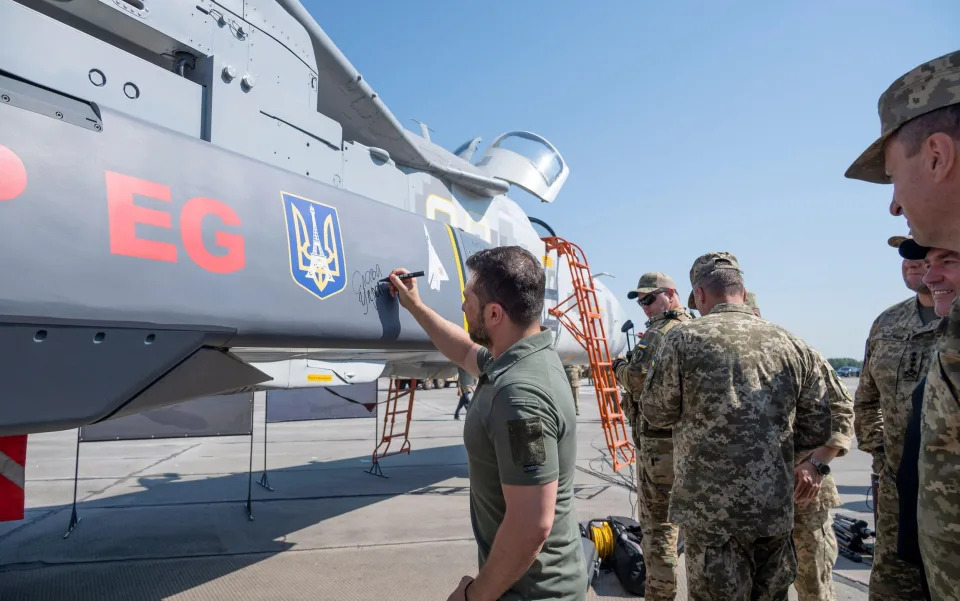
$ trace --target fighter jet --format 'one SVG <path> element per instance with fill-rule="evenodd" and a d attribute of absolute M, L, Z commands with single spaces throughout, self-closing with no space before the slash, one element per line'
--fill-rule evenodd
<path fill-rule="evenodd" d="M 421 296 L 445 318 L 467 325 L 461 307 L 467 257 L 485 247 L 518 244 L 543 258 L 548 287 L 543 323 L 554 331 L 557 350 L 566 363 L 590 363 L 586 351 L 550 309 L 571 296 L 573 276 L 567 255 L 547 245 L 510 191 L 520 187 L 547 205 L 556 199 L 571 170 L 559 152 L 547 139 L 525 130 L 501 134 L 473 161 L 481 140 L 474 138 L 453 152 L 431 142 L 426 126 L 417 134 L 407 130 L 297 0 L 0 0 L 0 273 L 0 326 L 1 436 L 72 428 L 212 394 L 368 382 L 380 377 L 441 378 L 456 372 L 380 282 L 396 266 L 425 271 Z M 592 281 L 604 330 L 615 334 L 624 320 L 621 306 L 599 280 Z M 609 335 L 610 355 L 621 353 L 624 338 Z"/>

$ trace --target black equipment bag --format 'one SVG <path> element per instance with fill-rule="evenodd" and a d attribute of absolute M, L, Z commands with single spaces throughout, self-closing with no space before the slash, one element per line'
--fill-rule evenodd
<path fill-rule="evenodd" d="M 581 522 L 580 528 L 582 547 L 586 566 L 587 578 L 587 585 L 588 589 L 593 584 L 599 573 L 601 562 L 598 549 L 589 536 L 588 530 Z"/>
<path fill-rule="evenodd" d="M 626 591 L 639 596 L 643 596 L 645 592 L 646 567 L 641 546 L 642 532 L 639 524 L 634 519 L 617 516 L 610 516 L 608 520 L 614 533 L 614 549 L 611 563 L 618 580 Z"/>

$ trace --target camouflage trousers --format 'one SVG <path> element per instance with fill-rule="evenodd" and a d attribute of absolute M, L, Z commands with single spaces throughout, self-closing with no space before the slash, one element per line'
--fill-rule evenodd
<path fill-rule="evenodd" d="M 580 379 L 582 378 L 583 372 L 580 366 L 566 366 L 565 370 L 571 389 L 575 405 L 576 414 L 579 414 L 579 393 Z"/>
<path fill-rule="evenodd" d="M 797 560 L 791 532 L 771 537 L 752 538 L 739 536 L 720 536 L 715 534 L 698 532 L 683 528 L 685 560 L 690 601 L 787 601 L 790 586 L 795 580 L 797 569 Z"/>
<path fill-rule="evenodd" d="M 838 555 L 838 545 L 833 526 L 833 521 L 828 509 L 812 505 L 809 509 L 798 505 L 795 510 L 795 521 L 793 537 L 797 558 L 797 575 L 794 586 L 798 594 L 798 601 L 836 601 L 832 578 L 832 571 Z"/>
<path fill-rule="evenodd" d="M 931 597 L 935 601 L 943 601 L 960 599 L 960 545 L 960 541 L 955 535 L 951 536 L 948 532 L 941 536 L 927 536 L 921 535 L 919 541 Z"/>
<path fill-rule="evenodd" d="M 880 475 L 878 490 L 876 531 L 873 563 L 869 583 L 869 601 L 923 601 L 924 597 L 921 582 L 921 574 L 918 567 L 901 559 L 897 554 L 899 519 L 899 499 L 895 477 L 886 467 Z"/>
<path fill-rule="evenodd" d="M 670 490 L 674 480 L 672 439 L 654 438 L 642 438 L 636 441 L 638 452 L 638 510 L 642 533 L 641 544 L 646 568 L 645 601 L 674 600 L 676 595 L 676 586 L 678 527 L 667 521 Z"/>

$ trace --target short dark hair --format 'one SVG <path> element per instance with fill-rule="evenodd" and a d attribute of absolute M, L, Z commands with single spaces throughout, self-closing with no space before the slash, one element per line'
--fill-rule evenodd
<path fill-rule="evenodd" d="M 909 121 L 898 129 L 897 138 L 904 146 L 907 158 L 914 156 L 921 150 L 923 142 L 933 134 L 942 132 L 948 135 L 956 142 L 960 142 L 960 104 L 954 104 L 927 113 Z"/>
<path fill-rule="evenodd" d="M 701 279 L 697 284 L 706 292 L 713 296 L 731 296 L 744 293 L 745 289 L 742 275 L 738 270 L 732 269 L 719 269 Z"/>
<path fill-rule="evenodd" d="M 530 252 L 520 246 L 507 246 L 481 250 L 468 258 L 466 264 L 474 277 L 474 289 L 482 304 L 493 302 L 500 304 L 513 322 L 522 326 L 527 326 L 540 320 L 544 304 L 545 284 L 545 272 L 539 260 Z"/>

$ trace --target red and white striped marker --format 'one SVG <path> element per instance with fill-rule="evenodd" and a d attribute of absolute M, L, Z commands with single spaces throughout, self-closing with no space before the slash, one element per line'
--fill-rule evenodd
<path fill-rule="evenodd" d="M 0 437 L 0 521 L 22 520 L 24 516 L 25 498 L 24 494 L 25 476 L 25 467 L 27 444 L 27 435 L 10 436 Z"/>

